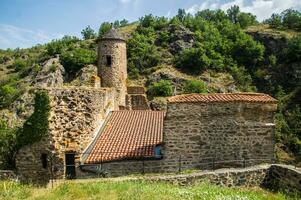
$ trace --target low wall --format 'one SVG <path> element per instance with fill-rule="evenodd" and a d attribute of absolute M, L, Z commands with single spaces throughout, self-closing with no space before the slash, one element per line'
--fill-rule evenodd
<path fill-rule="evenodd" d="M 0 180 L 16 180 L 17 178 L 16 174 L 12 171 L 10 170 L 0 170 Z"/>
<path fill-rule="evenodd" d="M 269 170 L 268 179 L 265 186 L 266 187 L 272 190 L 278 191 L 281 190 L 285 192 L 299 192 L 300 195 L 301 193 L 301 172 L 300 168 L 299 170 L 293 167 L 294 166 L 280 165 L 272 165 Z"/>

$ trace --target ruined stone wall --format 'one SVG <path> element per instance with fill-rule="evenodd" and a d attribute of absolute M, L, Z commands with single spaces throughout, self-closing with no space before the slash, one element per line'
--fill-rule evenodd
<path fill-rule="evenodd" d="M 258 163 L 266 162 L 270 163 L 274 156 L 274 129 L 273 118 L 277 105 L 273 104 L 245 103 L 200 103 L 196 104 L 190 103 L 174 103 L 168 104 L 167 114 L 164 123 L 164 136 L 163 155 L 164 171 L 171 172 L 177 171 L 180 163 L 182 170 L 194 168 L 201 169 L 240 166 L 244 165 L 243 160 L 247 160 L 246 165 L 252 165 Z M 260 160 L 249 160 L 251 159 L 262 159 Z"/>
<path fill-rule="evenodd" d="M 62 178 L 64 174 L 64 161 L 66 152 L 71 152 L 78 153 L 76 159 L 79 160 L 82 153 L 88 145 L 93 139 L 109 111 L 116 109 L 117 107 L 115 100 L 115 92 L 114 88 L 98 88 L 78 87 L 64 88 L 47 88 L 51 102 L 50 105 L 51 107 L 49 121 L 49 135 L 40 141 L 32 145 L 22 148 L 19 152 L 16 161 L 17 169 L 23 179 L 29 181 L 37 181 L 44 182 L 51 177 L 50 170 L 51 166 L 54 170 L 53 176 Z M 45 169 L 42 167 L 41 156 L 43 153 L 48 155 L 48 165 Z"/>
<path fill-rule="evenodd" d="M 117 94 L 116 98 L 120 106 L 125 106 L 125 98 L 127 91 L 126 84 L 127 74 L 127 70 L 126 43 L 121 40 L 100 40 L 98 48 L 98 75 L 101 79 L 101 87 L 112 87 L 116 88 Z M 107 66 L 107 60 L 106 56 L 112 56 L 112 62 L 111 66 Z"/>

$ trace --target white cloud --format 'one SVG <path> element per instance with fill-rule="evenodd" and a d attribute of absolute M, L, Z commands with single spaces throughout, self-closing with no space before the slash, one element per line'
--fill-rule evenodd
<path fill-rule="evenodd" d="M 7 48 L 14 48 L 18 47 L 23 48 L 29 47 L 35 44 L 40 43 L 45 43 L 50 41 L 53 39 L 61 37 L 61 34 L 47 34 L 45 31 L 41 30 L 35 30 L 37 31 L 21 28 L 16 26 L 5 24 L 0 24 L 0 48 L 4 49 Z"/>
<path fill-rule="evenodd" d="M 238 5 L 243 12 L 249 12 L 255 14 L 260 21 L 266 19 L 270 17 L 272 13 L 278 13 L 284 10 L 289 8 L 300 9 L 301 7 L 301 1 L 299 0 L 253 0 L 249 3 L 245 0 L 234 0 L 227 3 L 223 3 L 219 0 L 211 1 L 213 0 L 206 0 L 206 1 L 199 5 L 194 5 L 187 9 L 186 11 L 191 13 L 195 13 L 200 10 L 207 9 L 215 9 L 219 8 L 223 10 L 225 10 L 229 8 L 234 5 Z"/>

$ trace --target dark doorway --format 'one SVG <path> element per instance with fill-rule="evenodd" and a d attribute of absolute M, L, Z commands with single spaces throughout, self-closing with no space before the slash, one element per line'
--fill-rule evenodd
<path fill-rule="evenodd" d="M 75 153 L 66 153 L 65 156 L 65 164 L 66 168 L 65 168 L 66 173 L 65 174 L 67 179 L 74 179 L 76 178 L 75 161 Z"/>

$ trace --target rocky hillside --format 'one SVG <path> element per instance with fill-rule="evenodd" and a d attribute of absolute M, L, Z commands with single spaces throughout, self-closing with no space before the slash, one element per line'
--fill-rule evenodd
<path fill-rule="evenodd" d="M 286 162 L 299 162 L 301 158 L 301 51 L 301 37 L 298 31 L 275 29 L 268 25 L 257 24 L 250 15 L 242 20 L 231 21 L 231 17 L 223 11 L 212 11 L 206 10 L 198 13 L 194 16 L 180 12 L 174 17 L 170 19 L 148 15 L 144 16 L 136 23 L 123 25 L 119 30 L 127 40 L 129 85 L 138 85 L 147 87 L 149 101 L 153 103 L 155 110 L 164 108 L 165 96 L 186 93 L 199 92 L 203 93 L 218 92 L 238 92 L 243 91 L 267 93 L 279 99 L 279 110 L 276 117 L 277 125 L 278 158 Z M 96 49 L 95 34 L 85 35 L 83 40 L 69 36 L 56 40 L 44 45 L 38 45 L 28 49 L 0 50 L 0 113 L 1 117 L 0 130 L 0 140 L 5 141 L 7 131 L 13 127 L 21 127 L 23 122 L 31 115 L 33 108 L 33 90 L 38 87 L 81 86 L 88 85 L 92 75 L 96 75 Z M 111 26 L 107 23 L 103 23 L 100 28 L 99 37 Z"/>

